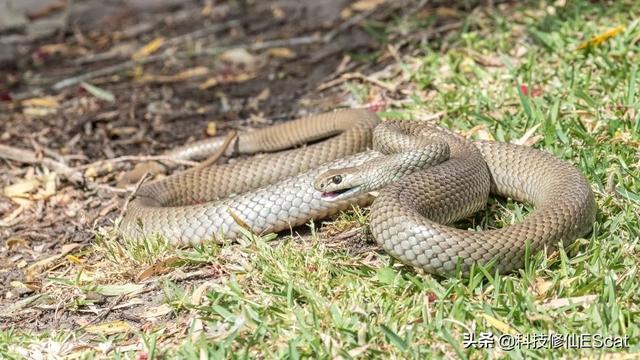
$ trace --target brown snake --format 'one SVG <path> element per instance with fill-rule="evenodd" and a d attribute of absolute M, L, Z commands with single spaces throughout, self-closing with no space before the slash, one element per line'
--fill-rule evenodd
<path fill-rule="evenodd" d="M 256 233 L 278 232 L 337 213 L 356 203 L 362 206 L 371 204 L 370 227 L 375 239 L 387 252 L 404 262 L 435 274 L 452 274 L 458 266 L 465 273 L 474 264 L 485 264 L 494 259 L 496 267 L 504 272 L 523 267 L 526 243 L 532 254 L 547 247 L 554 248 L 561 241 L 566 245 L 589 232 L 595 219 L 596 205 L 589 183 L 572 165 L 547 153 L 524 146 L 493 142 L 474 142 L 440 127 L 412 121 L 389 121 L 381 123 L 376 115 L 364 110 L 348 110 L 309 117 L 242 134 L 228 151 L 228 155 L 275 152 L 223 165 L 193 169 L 142 185 L 129 205 L 119 229 L 126 236 L 135 237 L 159 234 L 176 244 L 195 243 L 209 239 L 236 239 L 244 226 Z M 485 208 L 489 193 L 533 204 L 536 209 L 521 222 L 501 229 L 481 231 L 462 230 L 447 225 Z M 206 155 L 221 146 L 221 139 L 212 139 L 173 151 L 171 155 L 180 158 Z M 311 141 L 316 143 L 297 149 L 283 150 Z M 381 189 L 375 201 L 370 191 Z"/>

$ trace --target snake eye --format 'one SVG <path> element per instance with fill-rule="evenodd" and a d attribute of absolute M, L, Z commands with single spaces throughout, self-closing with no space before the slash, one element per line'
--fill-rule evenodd
<path fill-rule="evenodd" d="M 342 181 L 342 176 L 340 175 L 335 175 L 334 177 L 333 175 L 332 182 L 335 184 L 340 184 Z"/>

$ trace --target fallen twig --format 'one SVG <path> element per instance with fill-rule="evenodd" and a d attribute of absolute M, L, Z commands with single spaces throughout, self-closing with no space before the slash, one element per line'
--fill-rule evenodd
<path fill-rule="evenodd" d="M 315 36 L 303 36 L 287 39 L 280 39 L 251 44 L 247 44 L 223 47 L 204 48 L 194 51 L 174 53 L 169 52 L 150 56 L 141 59 L 131 60 L 118 64 L 99 69 L 58 81 L 52 85 L 52 90 L 58 90 L 84 82 L 99 77 L 111 75 L 137 66 L 155 62 L 173 57 L 178 58 L 190 58 L 202 56 L 212 56 L 217 55 L 225 51 L 235 49 L 246 49 L 255 51 L 277 47 L 287 47 L 312 44 L 313 43 L 321 42 L 322 38 Z"/>
<path fill-rule="evenodd" d="M 194 31 L 186 34 L 182 34 L 164 41 L 161 48 L 165 48 L 169 45 L 173 45 L 183 43 L 189 41 L 211 34 L 219 32 L 240 24 L 239 20 L 231 20 L 221 24 L 217 24 Z M 77 59 L 74 61 L 77 65 L 81 65 L 94 62 L 109 60 L 119 57 L 123 57 L 124 54 L 120 52 L 111 50 L 101 53 L 88 55 Z M 146 24 L 145 30 L 152 28 L 153 24 Z"/>
<path fill-rule="evenodd" d="M 199 164 L 194 167 L 197 168 L 202 168 L 207 167 L 216 162 L 220 157 L 224 155 L 226 151 L 235 139 L 236 139 L 238 135 L 236 131 L 232 131 L 228 133 L 228 134 L 224 142 L 220 148 L 208 158 Z"/>
<path fill-rule="evenodd" d="M 72 168 L 61 162 L 47 157 L 40 158 L 32 151 L 22 149 L 0 144 L 0 158 L 27 164 L 41 164 L 54 171 L 60 176 L 77 185 L 82 185 L 91 190 L 95 189 L 104 190 L 117 193 L 126 193 L 128 190 L 97 183 L 84 177 L 83 172 L 79 170 L 83 167 Z"/>
<path fill-rule="evenodd" d="M 125 296 L 124 294 L 120 294 L 107 308 L 106 310 L 96 316 L 88 322 L 80 327 L 78 330 L 82 330 L 89 326 L 90 325 L 94 324 L 104 319 L 108 314 L 112 312 L 115 307 L 120 303 Z"/>
<path fill-rule="evenodd" d="M 357 15 L 352 17 L 346 21 L 341 24 L 340 25 L 323 36 L 323 42 L 329 42 L 335 38 L 338 34 L 350 28 L 351 27 L 360 23 L 374 13 L 377 9 L 377 7 L 374 7 Z"/>
<path fill-rule="evenodd" d="M 63 163 L 47 157 L 42 157 L 41 159 L 31 151 L 0 144 L 0 158 L 6 159 L 23 163 L 34 164 L 42 164 L 75 183 L 84 183 L 84 178 L 81 172 L 77 171 Z"/>
<path fill-rule="evenodd" d="M 119 215 L 115 222 L 116 226 L 117 227 L 121 222 L 128 208 L 130 202 L 135 196 L 139 190 L 141 186 L 151 175 L 147 172 L 142 176 L 136 184 L 130 195 L 128 196 L 127 197 Z"/>
<path fill-rule="evenodd" d="M 165 47 L 169 45 L 175 45 L 179 44 L 199 38 L 207 35 L 216 33 L 225 30 L 229 29 L 234 26 L 240 25 L 240 20 L 231 20 L 224 23 L 218 23 L 204 28 L 198 29 L 190 33 L 182 34 L 167 40 L 163 43 L 162 47 Z"/>
<path fill-rule="evenodd" d="M 338 78 L 324 83 L 318 86 L 317 90 L 322 91 L 327 89 L 338 85 L 348 80 L 357 79 L 365 81 L 382 88 L 391 92 L 395 92 L 397 90 L 396 86 L 386 84 L 378 80 L 371 77 L 358 72 L 352 73 L 346 73 L 342 75 Z"/>
<path fill-rule="evenodd" d="M 125 156 L 117 157 L 109 159 L 105 159 L 99 160 L 89 164 L 80 165 L 73 168 L 79 170 L 84 170 L 93 167 L 98 168 L 109 164 L 113 164 L 123 162 L 127 162 L 138 161 L 142 162 L 149 161 L 161 161 L 172 162 L 179 165 L 196 166 L 200 163 L 188 160 L 177 159 L 173 157 L 160 155 L 152 156 L 147 156 L 127 155 Z"/>
<path fill-rule="evenodd" d="M 456 30 L 462 27 L 466 23 L 463 21 L 458 21 L 454 22 L 451 22 L 435 28 L 428 29 L 422 32 L 418 32 L 407 38 L 401 41 L 400 44 L 396 45 L 396 48 L 401 48 L 411 40 L 418 40 L 427 41 L 436 35 L 447 32 L 451 31 Z"/>

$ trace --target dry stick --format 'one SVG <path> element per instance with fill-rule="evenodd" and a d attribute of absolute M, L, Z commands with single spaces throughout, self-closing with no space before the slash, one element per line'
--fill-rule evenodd
<path fill-rule="evenodd" d="M 30 135 L 29 140 L 37 155 L 41 153 L 51 158 L 52 158 L 62 164 L 66 165 L 66 161 L 64 157 L 60 154 L 59 153 L 40 144 L 31 136 Z"/>
<path fill-rule="evenodd" d="M 196 39 L 207 35 L 216 33 L 221 31 L 226 30 L 234 26 L 240 25 L 240 20 L 231 20 L 221 24 L 217 24 L 196 30 L 192 32 L 176 36 L 172 38 L 165 41 L 162 45 L 162 47 L 166 47 L 169 45 L 179 44 L 187 41 Z"/>
<path fill-rule="evenodd" d="M 82 172 L 78 170 L 80 168 L 72 168 L 61 162 L 45 157 L 40 159 L 31 151 L 0 144 L 0 158 L 2 158 L 22 163 L 33 164 L 41 164 L 51 169 L 71 182 L 75 184 L 84 185 L 91 190 L 96 189 L 106 190 L 112 192 L 123 193 L 128 190 L 116 188 L 106 185 L 96 183 L 85 178 Z"/>
<path fill-rule="evenodd" d="M 466 23 L 462 21 L 448 23 L 438 27 L 426 30 L 427 31 L 417 33 L 413 36 L 408 37 L 401 41 L 395 48 L 400 48 L 410 41 L 412 39 L 416 39 L 417 36 L 421 36 L 423 39 L 428 40 L 432 37 L 439 34 L 451 31 L 456 30 L 462 27 Z"/>
<path fill-rule="evenodd" d="M 31 151 L 0 144 L 0 158 L 2 158 L 23 163 L 36 164 L 42 164 L 52 169 L 56 172 L 64 176 L 71 181 L 75 183 L 84 183 L 84 178 L 82 173 L 70 167 L 65 164 L 46 157 L 40 159 Z"/>
<path fill-rule="evenodd" d="M 242 45 L 223 47 L 205 48 L 191 52 L 169 53 L 158 54 L 135 60 L 129 60 L 125 62 L 61 80 L 52 85 L 52 90 L 58 90 L 84 82 L 97 77 L 107 76 L 132 68 L 137 65 L 142 65 L 162 60 L 173 57 L 178 58 L 189 58 L 203 56 L 214 56 L 231 49 L 246 49 L 255 51 L 260 50 L 277 47 L 283 47 L 304 45 L 321 42 L 322 38 L 315 36 L 304 36 L 287 39 L 281 39 L 248 45 Z"/>
<path fill-rule="evenodd" d="M 220 157 L 224 155 L 226 151 L 234 140 L 238 137 L 237 131 L 231 131 L 227 136 L 224 142 L 220 148 L 208 158 L 193 168 L 195 169 L 207 167 L 216 162 Z"/>
<path fill-rule="evenodd" d="M 322 39 L 325 42 L 329 42 L 335 38 L 338 34 L 361 22 L 367 18 L 374 13 L 378 9 L 375 7 L 357 15 L 352 17 L 338 26 L 338 27 L 324 35 Z"/>
<path fill-rule="evenodd" d="M 370 77 L 368 77 L 360 73 L 347 73 L 341 75 L 341 76 L 325 82 L 319 85 L 316 89 L 318 91 L 323 91 L 327 89 L 343 83 L 348 80 L 359 79 L 370 82 L 373 84 L 388 90 L 392 92 L 396 91 L 395 87 L 390 86 Z M 425 39 L 438 34 L 458 29 L 464 25 L 464 22 L 460 21 L 447 24 L 421 33 Z M 396 50 L 409 42 L 409 39 L 404 39 L 393 49 Z M 398 58 L 391 52 L 397 62 Z"/>
<path fill-rule="evenodd" d="M 92 167 L 99 167 L 108 164 L 113 164 L 121 162 L 137 161 L 141 162 L 148 161 L 163 161 L 172 162 L 180 165 L 195 166 L 199 164 L 198 162 L 187 160 L 177 159 L 173 157 L 160 155 L 154 156 L 144 156 L 128 155 L 109 159 L 105 159 L 96 161 L 92 163 L 78 166 L 73 169 L 82 170 Z"/>
<path fill-rule="evenodd" d="M 355 73 L 347 73 L 342 75 L 338 78 L 326 82 L 317 87 L 317 91 L 323 91 L 327 89 L 338 85 L 348 80 L 358 79 L 372 84 L 393 93 L 397 90 L 395 86 L 386 84 L 381 81 L 365 75 L 356 71 Z"/>
<path fill-rule="evenodd" d="M 126 193 L 128 190 L 97 183 L 86 178 L 82 171 L 90 167 L 97 167 L 101 165 L 129 161 L 151 161 L 155 160 L 166 161 L 170 161 L 191 166 L 197 166 L 198 162 L 183 160 L 178 160 L 171 157 L 163 156 L 124 156 L 112 159 L 100 160 L 93 163 L 71 168 L 65 164 L 47 157 L 39 158 L 31 151 L 0 144 L 0 158 L 2 158 L 22 163 L 33 164 L 41 164 L 51 169 L 71 182 L 75 184 L 86 186 L 90 190 L 98 189 L 116 193 Z"/>
<path fill-rule="evenodd" d="M 58 35 L 60 39 L 58 40 L 62 42 L 62 37 L 64 37 L 64 33 L 68 30 L 70 23 L 69 21 L 72 7 L 73 7 L 73 0 L 67 0 L 65 5 L 66 5 L 63 12 L 63 25 Z"/>
<path fill-rule="evenodd" d="M 119 215 L 115 222 L 116 226 L 117 227 L 121 222 L 128 208 L 130 201 L 135 197 L 141 186 L 150 176 L 150 172 L 145 172 L 143 175 L 136 184 L 133 190 L 129 196 L 128 195 Z"/>
<path fill-rule="evenodd" d="M 107 309 L 101 313 L 96 316 L 88 322 L 81 326 L 78 330 L 83 330 L 87 327 L 98 322 L 99 321 L 105 318 L 122 300 L 125 296 L 124 294 L 121 294 L 109 305 Z"/>
<path fill-rule="evenodd" d="M 165 48 L 170 45 L 178 44 L 205 36 L 210 34 L 214 34 L 240 24 L 239 20 L 231 20 L 221 24 L 217 24 L 171 38 L 163 42 L 161 48 Z M 86 63 L 108 60 L 118 57 L 121 57 L 125 54 L 118 54 L 112 51 L 108 51 L 100 53 L 85 56 L 74 61 L 77 65 L 88 64 Z"/>

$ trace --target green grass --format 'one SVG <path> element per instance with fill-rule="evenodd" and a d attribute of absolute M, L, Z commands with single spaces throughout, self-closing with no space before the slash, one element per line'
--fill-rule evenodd
<path fill-rule="evenodd" d="M 208 246 L 179 253 L 185 267 L 206 263 L 221 267 L 220 275 L 212 280 L 200 301 L 193 301 L 197 286 L 178 285 L 168 282 L 163 285 L 166 301 L 171 305 L 186 336 L 163 337 L 172 327 L 166 323 L 132 335 L 149 352 L 171 358 L 230 357 L 302 358 L 371 357 L 387 358 L 494 357 L 531 358 L 599 356 L 612 352 L 640 353 L 640 284 L 638 280 L 640 264 L 640 104 L 638 66 L 640 59 L 639 1 L 621 1 L 605 5 L 576 0 L 565 7 L 523 6 L 509 13 L 474 13 L 460 30 L 404 56 L 402 67 L 411 77 L 405 85 L 407 101 L 380 114 L 388 118 L 407 118 L 446 110 L 442 124 L 463 132 L 481 125 L 473 137 L 490 137 L 498 141 L 514 141 L 537 125 L 534 135 L 540 136 L 535 146 L 574 163 L 588 178 L 596 195 L 599 211 L 593 235 L 548 257 L 537 254 L 517 274 L 501 275 L 478 269 L 468 277 L 437 279 L 396 263 L 387 254 L 368 251 L 354 256 L 344 244 L 334 249 L 316 235 L 279 241 L 250 237 L 238 244 L 223 247 Z M 629 338 L 629 349 L 529 349 L 525 346 L 512 350 L 463 348 L 464 333 L 484 334 L 596 334 Z M 99 248 L 105 258 L 139 267 L 174 253 L 168 246 L 142 243 L 125 253 L 103 244 Z M 17 355 L 7 344 L 23 347 L 50 336 L 61 339 L 60 334 L 31 335 L 15 330 L 0 332 L 0 354 Z M 386 29 L 385 37 L 393 38 L 400 29 L 415 33 L 430 19 L 400 18 Z M 627 29 L 596 47 L 578 50 L 580 43 L 620 24 Z M 508 224 L 527 208 L 507 201 L 498 215 L 491 215 L 493 223 Z M 365 222 L 366 213 L 355 211 L 341 216 L 334 225 L 341 229 Z M 356 83 L 347 85 L 364 102 L 370 90 Z M 496 68 L 483 65 L 480 57 L 489 57 L 505 65 Z M 123 335 L 91 338 L 94 343 L 123 340 Z M 192 319 L 201 318 L 205 330 L 198 335 Z M 135 351 L 118 355 L 133 358 Z M 522 85 L 528 88 L 529 95 L 522 93 Z M 73 337 L 87 336 L 79 330 Z M 93 357 L 99 352 L 89 352 L 84 356 Z M 446 43 L 446 52 L 438 50 Z"/>

